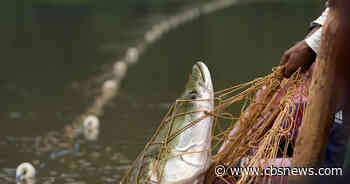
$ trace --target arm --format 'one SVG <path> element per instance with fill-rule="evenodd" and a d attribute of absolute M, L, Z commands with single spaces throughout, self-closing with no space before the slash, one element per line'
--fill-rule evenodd
<path fill-rule="evenodd" d="M 280 62 L 280 65 L 285 65 L 285 69 L 284 73 L 286 77 L 288 77 L 292 74 L 300 67 L 306 67 L 310 66 L 315 59 L 316 57 L 316 53 L 317 53 L 320 46 L 322 30 L 322 25 L 323 25 L 328 14 L 328 7 L 319 18 L 314 21 L 311 25 L 311 30 L 304 40 L 299 42 L 289 49 L 284 53 Z"/>

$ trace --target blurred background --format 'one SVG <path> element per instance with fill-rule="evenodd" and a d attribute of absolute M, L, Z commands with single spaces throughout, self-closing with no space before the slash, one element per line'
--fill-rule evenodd
<path fill-rule="evenodd" d="M 144 34 L 156 24 L 184 11 L 208 2 L 208 0 L 30 0 L 10 0 L 1 2 L 0 10 L 1 14 L 0 45 L 1 52 L 0 81 L 0 123 L 0 183 L 15 183 L 14 170 L 17 165 L 25 161 L 30 162 L 37 166 L 48 158 L 50 152 L 59 150 L 66 141 L 63 129 L 84 112 L 93 102 L 98 93 L 103 82 L 108 79 L 110 71 L 116 61 L 123 57 L 126 51 L 144 40 Z M 130 163 L 143 148 L 146 142 L 155 131 L 168 107 L 180 94 L 193 64 L 200 60 L 205 62 L 211 71 L 215 90 L 223 89 L 239 83 L 248 81 L 271 72 L 272 67 L 277 66 L 283 52 L 306 35 L 309 23 L 320 15 L 324 7 L 322 0 L 248 0 L 239 0 L 237 4 L 190 21 L 171 30 L 149 46 L 147 50 L 139 56 L 138 62 L 130 67 L 121 83 L 117 96 L 110 101 L 104 109 L 104 114 L 100 118 L 101 124 L 99 138 L 92 142 L 80 140 L 82 149 L 76 154 L 52 161 L 38 174 L 39 183 L 77 183 L 81 184 L 112 183 L 118 182 Z"/>

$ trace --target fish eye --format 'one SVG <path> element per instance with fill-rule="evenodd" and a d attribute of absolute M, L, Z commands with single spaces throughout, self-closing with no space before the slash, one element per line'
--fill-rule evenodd
<path fill-rule="evenodd" d="M 189 93 L 189 98 L 193 100 L 197 98 L 198 94 L 197 91 L 194 90 Z"/>

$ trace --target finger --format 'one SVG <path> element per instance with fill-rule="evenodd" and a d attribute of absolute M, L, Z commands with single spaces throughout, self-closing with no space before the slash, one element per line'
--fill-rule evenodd
<path fill-rule="evenodd" d="M 312 64 L 313 63 L 309 63 L 307 64 L 306 64 L 301 67 L 301 71 L 303 71 L 303 72 L 309 69 Z"/>
<path fill-rule="evenodd" d="M 286 65 L 284 72 L 285 77 L 287 77 L 287 78 L 291 76 L 299 67 L 297 59 L 298 58 L 296 54 L 292 54 L 289 59 L 289 61 Z"/>
<path fill-rule="evenodd" d="M 290 57 L 290 55 L 287 51 L 282 57 L 281 62 L 280 60 L 280 65 L 285 65 L 288 61 Z"/>

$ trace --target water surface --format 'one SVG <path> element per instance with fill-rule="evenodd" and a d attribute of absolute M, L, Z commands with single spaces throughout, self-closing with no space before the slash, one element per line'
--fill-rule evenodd
<path fill-rule="evenodd" d="M 2 126 L 0 130 L 0 183 L 14 183 L 13 169 L 21 162 L 28 161 L 38 165 L 48 158 L 49 152 L 72 146 L 75 142 L 68 142 L 63 133 L 64 126 L 69 124 L 91 104 L 101 84 L 109 76 L 104 74 L 122 54 L 129 47 L 136 44 L 151 25 L 186 7 L 187 3 L 176 3 L 172 2 L 161 4 L 140 4 L 135 1 L 128 3 L 104 3 L 76 5 L 52 5 L 32 3 L 21 4 L 18 0 L 13 2 L 5 12 L 7 16 L 1 38 L 0 48 L 3 49 L 0 86 L 2 108 L 0 115 Z M 278 65 L 281 53 L 306 34 L 308 23 L 319 15 L 323 9 L 316 3 L 285 3 L 262 3 L 242 4 L 201 18 L 186 24 L 172 31 L 150 47 L 140 59 L 138 63 L 131 68 L 123 81 L 118 96 L 109 103 L 101 119 L 101 129 L 98 141 L 90 142 L 81 138 L 77 140 L 81 145 L 79 152 L 50 162 L 38 175 L 39 183 L 102 183 L 117 182 L 127 167 L 141 150 L 149 137 L 153 134 L 169 104 L 175 100 L 183 90 L 185 82 L 193 64 L 199 60 L 204 61 L 212 72 L 215 90 L 223 89 L 264 75 L 270 72 L 272 67 Z M 18 10 L 14 14 L 11 8 Z"/>

